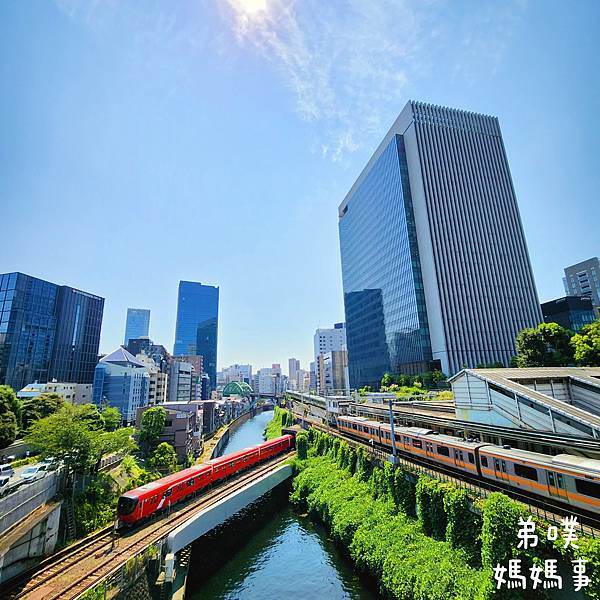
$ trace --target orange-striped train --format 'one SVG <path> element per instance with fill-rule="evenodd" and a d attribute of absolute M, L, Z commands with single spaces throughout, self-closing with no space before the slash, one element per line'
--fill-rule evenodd
<path fill-rule="evenodd" d="M 400 451 L 486 479 L 530 493 L 581 508 L 594 513 L 600 513 L 600 461 L 566 454 L 553 456 L 463 439 L 438 433 L 424 428 L 394 426 L 395 446 Z M 363 417 L 341 416 L 337 419 L 339 430 L 351 436 L 391 448 L 391 425 L 369 420 Z"/>

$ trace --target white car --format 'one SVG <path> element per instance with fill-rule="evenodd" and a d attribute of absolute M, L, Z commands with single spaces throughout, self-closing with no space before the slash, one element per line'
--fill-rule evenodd
<path fill-rule="evenodd" d="M 48 469 L 48 464 L 37 464 L 29 466 L 22 471 L 20 475 L 21 479 L 28 483 L 44 477 Z"/>

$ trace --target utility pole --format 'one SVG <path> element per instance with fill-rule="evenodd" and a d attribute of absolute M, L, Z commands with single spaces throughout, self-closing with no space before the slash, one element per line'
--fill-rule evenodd
<path fill-rule="evenodd" d="M 395 434 L 394 419 L 392 403 L 392 398 L 390 397 L 388 402 L 391 433 L 391 441 L 392 447 L 393 463 L 396 464 L 397 460 L 397 453 L 395 445 Z"/>

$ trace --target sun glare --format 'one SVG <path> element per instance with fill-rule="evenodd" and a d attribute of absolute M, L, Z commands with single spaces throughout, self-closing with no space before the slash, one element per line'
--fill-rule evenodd
<path fill-rule="evenodd" d="M 250 16 L 258 14 L 267 11 L 267 0 L 235 0 L 235 4 L 239 7 L 239 9 L 245 13 Z"/>

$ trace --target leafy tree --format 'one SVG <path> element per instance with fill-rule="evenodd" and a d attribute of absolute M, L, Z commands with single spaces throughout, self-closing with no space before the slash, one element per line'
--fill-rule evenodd
<path fill-rule="evenodd" d="M 122 422 L 122 416 L 118 408 L 114 407 L 108 407 L 108 406 L 103 409 L 101 413 L 101 417 L 103 424 L 104 429 L 109 432 L 118 429 Z"/>
<path fill-rule="evenodd" d="M 580 333 L 574 335 L 571 339 L 571 345 L 574 351 L 574 357 L 577 364 L 581 366 L 600 366 L 600 320 L 596 320 L 595 322 L 583 327 Z"/>
<path fill-rule="evenodd" d="M 149 463 L 151 467 L 156 469 L 162 473 L 171 473 L 177 470 L 178 467 L 177 462 L 177 456 L 173 446 L 172 446 L 166 442 L 161 442 L 153 453 Z"/>
<path fill-rule="evenodd" d="M 60 410 L 49 416 L 37 420 L 32 426 L 25 440 L 34 449 L 40 452 L 42 458 L 51 456 L 63 460 L 69 472 L 89 473 L 93 471 L 104 454 L 130 451 L 134 446 L 131 436 L 134 431 L 130 428 L 125 428 L 112 432 L 90 429 L 89 412 L 82 406 L 65 404 Z"/>
<path fill-rule="evenodd" d="M 18 399 L 14 390 L 10 386 L 6 385 L 0 385 L 0 403 L 4 400 L 8 402 L 9 405 L 16 418 L 17 422 L 17 426 L 20 427 L 21 423 L 22 402 Z"/>
<path fill-rule="evenodd" d="M 22 426 L 24 430 L 29 429 L 36 420 L 49 416 L 59 410 L 65 403 L 64 398 L 60 395 L 56 393 L 43 393 L 35 397 L 26 399 L 23 403 L 22 408 Z"/>
<path fill-rule="evenodd" d="M 104 428 L 103 420 L 97 407 L 93 404 L 85 404 L 83 405 L 79 405 L 77 414 L 77 418 L 84 423 L 89 430 L 98 431 Z"/>
<path fill-rule="evenodd" d="M 139 439 L 143 446 L 146 454 L 150 451 L 151 447 L 157 442 L 163 430 L 166 421 L 167 411 L 161 406 L 156 406 L 146 410 L 143 414 L 141 421 L 139 436 Z"/>
<path fill-rule="evenodd" d="M 567 366 L 573 362 L 573 352 L 570 344 L 571 332 L 555 323 L 542 323 L 536 327 L 522 330 L 517 336 L 516 341 L 517 354 L 515 363 L 520 367 Z"/>
<path fill-rule="evenodd" d="M 16 438 L 18 429 L 17 426 L 17 419 L 12 407 L 12 396 L 16 397 L 13 390 L 9 386 L 3 385 L 0 388 L 0 448 L 5 448 L 11 444 Z"/>

